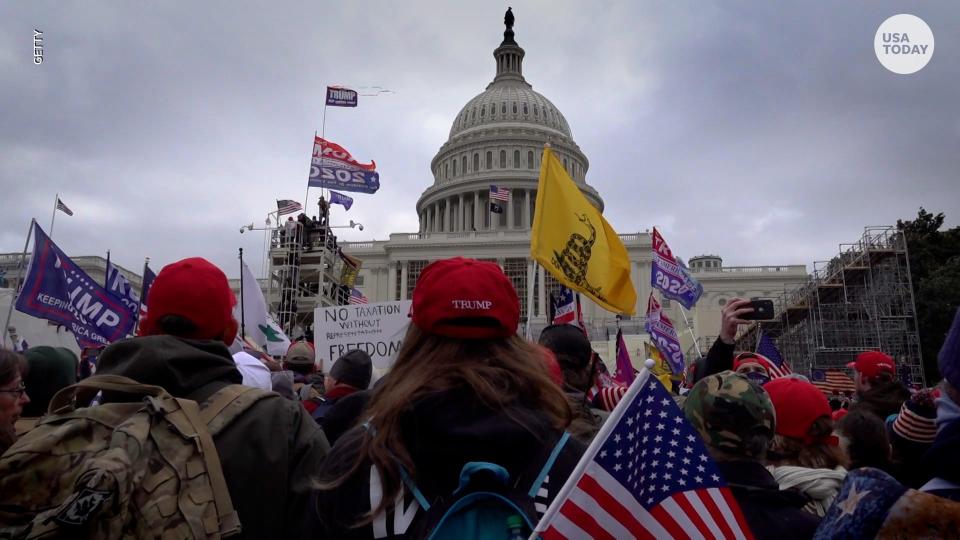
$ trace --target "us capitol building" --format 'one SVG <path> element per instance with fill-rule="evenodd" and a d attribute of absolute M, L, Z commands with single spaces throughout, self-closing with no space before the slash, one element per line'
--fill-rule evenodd
<path fill-rule="evenodd" d="M 516 288 L 521 301 L 521 321 L 528 321 L 534 338 L 547 323 L 549 296 L 560 284 L 530 258 L 530 229 L 533 217 L 543 145 L 548 142 L 586 198 L 602 212 L 604 199 L 587 181 L 589 161 L 575 141 L 570 126 L 561 111 L 523 77 L 524 49 L 515 41 L 510 12 L 503 41 L 493 52 L 496 73 L 484 91 L 469 100 L 453 119 L 449 136 L 430 163 L 433 180 L 418 199 L 419 232 L 391 234 L 388 240 L 341 243 L 344 252 L 363 261 L 355 286 L 372 302 L 409 299 L 420 272 L 430 261 L 459 255 L 499 263 Z M 805 265 L 761 267 L 724 267 L 720 256 L 706 255 L 688 260 L 692 272 L 703 285 L 705 293 L 688 317 L 702 347 L 708 347 L 719 331 L 720 309 L 729 297 L 774 297 L 806 281 L 807 273 Z M 602 341 L 612 341 L 618 322 L 626 334 L 642 336 L 646 304 L 650 289 L 651 239 L 649 230 L 620 235 L 629 253 L 637 297 L 636 316 L 618 321 L 616 317 L 582 296 L 583 314 L 598 351 L 603 353 Z M 693 353 L 693 343 L 677 304 L 663 304 L 681 335 L 685 350 Z M 490 212 L 490 185 L 510 189 L 510 197 L 501 214 Z M 631 355 L 638 350 L 631 344 Z"/>

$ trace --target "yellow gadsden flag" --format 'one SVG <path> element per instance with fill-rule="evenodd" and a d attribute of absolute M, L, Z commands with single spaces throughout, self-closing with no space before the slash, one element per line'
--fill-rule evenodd
<path fill-rule="evenodd" d="M 531 256 L 563 284 L 588 296 L 610 312 L 633 315 L 635 311 L 636 295 L 630 276 L 630 263 L 627 252 L 618 235 L 593 205 L 584 196 L 550 148 L 545 148 L 542 159 L 531 239 Z"/>

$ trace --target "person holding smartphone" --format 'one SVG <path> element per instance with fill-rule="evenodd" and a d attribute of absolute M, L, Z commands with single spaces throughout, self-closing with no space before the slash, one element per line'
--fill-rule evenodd
<path fill-rule="evenodd" d="M 741 298 L 732 298 L 722 307 L 720 334 L 705 357 L 697 359 L 694 363 L 693 376 L 689 384 L 694 384 L 702 378 L 728 370 L 740 372 L 749 378 L 751 372 L 756 372 L 755 378 L 769 380 L 769 373 L 765 373 L 770 362 L 764 356 L 753 353 L 745 353 L 740 362 L 735 362 L 735 339 L 740 325 L 748 324 L 754 320 L 770 318 L 772 314 L 772 302 L 768 300 L 759 300 L 753 301 Z"/>

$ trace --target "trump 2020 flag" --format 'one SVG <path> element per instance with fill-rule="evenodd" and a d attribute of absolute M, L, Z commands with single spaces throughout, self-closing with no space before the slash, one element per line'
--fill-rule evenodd
<path fill-rule="evenodd" d="M 660 290 L 664 296 L 679 302 L 687 309 L 692 309 L 703 293 L 703 287 L 696 279 L 691 276 L 687 268 L 672 253 L 669 247 L 657 229 L 653 228 L 652 238 L 651 286 Z"/>
<path fill-rule="evenodd" d="M 647 317 L 645 324 L 645 329 L 651 336 L 657 348 L 669 363 L 672 371 L 676 374 L 684 372 L 685 362 L 677 332 L 668 316 L 662 312 L 662 307 L 651 292 L 648 301 Z"/>
<path fill-rule="evenodd" d="M 597 538 L 608 539 L 647 538 L 753 538 L 737 503 L 699 436 L 662 385 L 645 367 L 614 409 L 535 529 L 546 540 Z"/>
<path fill-rule="evenodd" d="M 379 175 L 376 171 L 376 165 L 374 161 L 368 164 L 359 163 L 346 149 L 337 144 L 316 136 L 315 139 L 308 183 L 309 187 L 316 187 L 371 194 L 376 192 L 379 188 Z"/>
<path fill-rule="evenodd" d="M 273 318 L 269 315 L 264 297 L 258 282 L 245 262 L 243 262 L 241 270 L 243 274 L 242 299 L 242 309 L 240 301 L 234 308 L 234 317 L 239 325 L 242 321 L 247 340 L 248 339 L 252 341 L 272 355 L 280 356 L 285 354 L 290 345 L 290 341 Z"/>
<path fill-rule="evenodd" d="M 636 294 L 630 275 L 630 261 L 625 247 L 617 234 L 593 205 L 584 196 L 550 148 L 545 148 L 542 159 L 531 238 L 531 257 L 536 260 L 564 285 L 588 296 L 609 312 L 635 314 Z"/>
<path fill-rule="evenodd" d="M 17 310 L 32 316 L 48 320 L 68 327 L 81 348 L 102 346 L 126 337 L 132 330 L 137 318 L 119 298 L 108 291 L 77 266 L 34 222 L 33 227 L 34 247 L 26 277 L 16 303 Z"/>

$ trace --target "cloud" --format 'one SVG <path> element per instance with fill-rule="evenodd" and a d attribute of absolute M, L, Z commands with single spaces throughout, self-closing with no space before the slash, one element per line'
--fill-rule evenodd
<path fill-rule="evenodd" d="M 383 186 L 376 196 L 361 195 L 348 215 L 335 209 L 334 222 L 360 221 L 365 231 L 341 229 L 345 239 L 362 240 L 418 230 L 415 201 L 433 181 L 430 164 L 461 107 L 494 77 L 492 51 L 502 39 L 503 6 L 483 2 L 323 3 L 292 1 L 266 7 L 249 2 L 68 4 L 41 0 L 6 5 L 0 18 L 0 119 L 0 184 L 5 202 L 0 217 L 0 252 L 19 251 L 31 216 L 46 226 L 56 192 L 77 212 L 74 217 L 58 216 L 55 238 L 69 254 L 110 253 L 120 264 L 137 269 L 147 255 L 159 266 L 185 256 L 204 255 L 237 276 L 237 248 L 261 254 L 262 234 L 238 234 L 240 224 L 261 223 L 278 198 L 303 198 L 313 132 L 321 131 L 362 159 L 376 159 Z M 720 253 L 727 264 L 805 264 L 831 256 L 839 243 L 858 239 L 864 226 L 910 218 L 921 205 L 957 224 L 960 211 L 958 94 L 960 54 L 952 36 L 960 34 L 960 4 L 879 2 L 835 5 L 828 10 L 802 2 L 759 4 L 747 1 L 606 3 L 514 1 L 517 41 L 525 48 L 524 73 L 529 82 L 562 110 L 591 165 L 587 178 L 606 200 L 606 216 L 621 233 L 661 226 L 677 254 Z M 884 70 L 873 54 L 873 35 L 883 19 L 906 9 L 925 19 L 938 40 L 933 60 L 917 74 L 902 77 Z M 322 108 L 326 84 L 387 87 L 394 93 L 362 98 L 356 110 Z M 32 29 L 44 30 L 45 63 L 32 65 Z"/>

